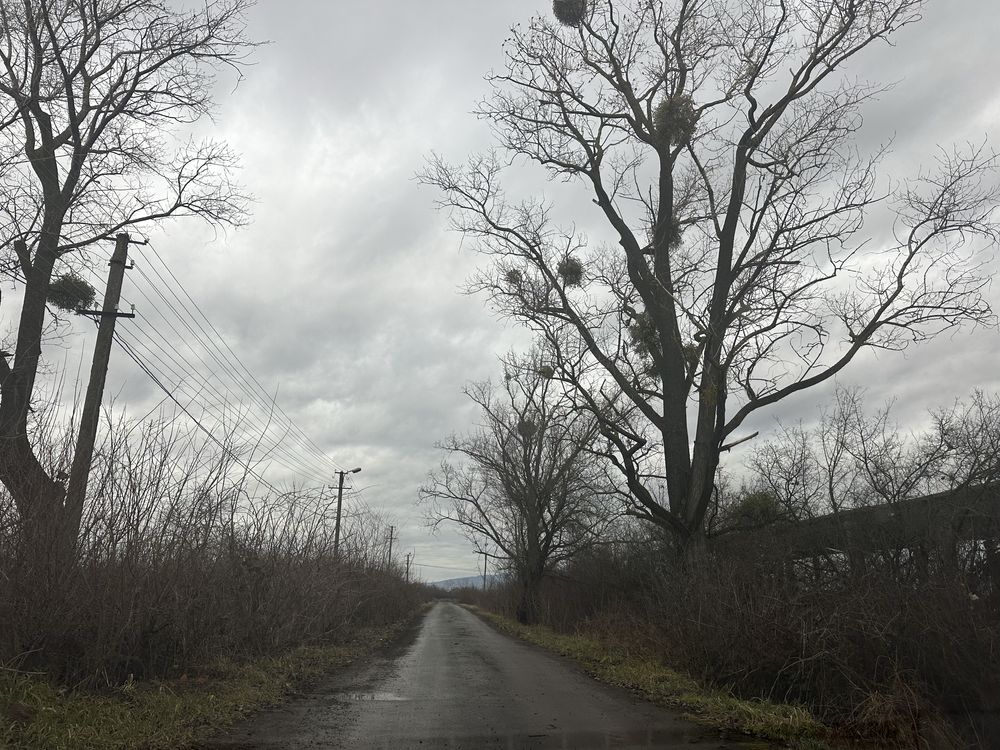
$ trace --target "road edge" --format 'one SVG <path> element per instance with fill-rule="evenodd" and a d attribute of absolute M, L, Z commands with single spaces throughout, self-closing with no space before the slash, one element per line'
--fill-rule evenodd
<path fill-rule="evenodd" d="M 463 607 L 499 632 L 567 659 L 589 677 L 601 683 L 623 688 L 654 704 L 681 712 L 681 717 L 722 731 L 735 732 L 798 750 L 832 750 L 843 745 L 835 745 L 832 730 L 818 721 L 804 707 L 761 701 L 746 701 L 726 692 L 704 686 L 693 679 L 659 664 L 610 647 L 585 636 L 560 634 L 542 625 L 528 626 L 476 606 L 462 603 Z"/>

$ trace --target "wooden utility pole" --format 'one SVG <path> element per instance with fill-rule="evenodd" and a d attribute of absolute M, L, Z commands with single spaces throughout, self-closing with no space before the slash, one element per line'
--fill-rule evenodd
<path fill-rule="evenodd" d="M 406 553 L 405 583 L 409 583 L 410 571 L 410 566 L 413 555 L 412 551 L 411 553 Z"/>
<path fill-rule="evenodd" d="M 334 555 L 334 559 L 339 559 L 339 548 L 342 508 L 342 502 L 345 474 L 356 473 L 361 471 L 360 466 L 350 470 L 343 470 L 336 472 L 338 475 L 338 484 L 337 507 L 335 526 Z"/>
<path fill-rule="evenodd" d="M 116 321 L 118 317 L 134 317 L 134 313 L 118 313 L 118 308 L 126 265 L 130 238 L 126 232 L 116 235 L 115 249 L 111 259 L 103 305 L 100 311 L 80 310 L 80 314 L 99 316 L 99 327 L 94 352 L 91 371 L 80 420 L 80 427 L 67 486 L 65 505 L 67 523 L 66 532 L 74 543 L 79 532 L 100 415 L 101 406 L 112 347 Z"/>
<path fill-rule="evenodd" d="M 337 507 L 335 525 L 334 558 L 339 560 L 339 548 L 341 521 L 342 503 L 345 471 L 338 471 L 338 484 Z"/>
<path fill-rule="evenodd" d="M 487 585 L 487 571 L 488 557 L 489 555 L 487 551 L 484 551 L 483 554 L 484 558 L 483 581 L 483 590 L 486 591 Z"/>
<path fill-rule="evenodd" d="M 394 535 L 395 527 L 390 524 L 389 531 L 389 535 L 388 558 L 387 569 L 391 571 L 392 563 L 392 551 Z"/>

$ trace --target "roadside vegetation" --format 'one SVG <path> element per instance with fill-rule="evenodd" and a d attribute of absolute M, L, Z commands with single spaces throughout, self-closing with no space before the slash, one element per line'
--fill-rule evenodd
<path fill-rule="evenodd" d="M 15 290 L 16 322 L 0 333 L 0 737 L 3 747 L 58 748 L 183 747 L 199 735 L 284 694 L 292 684 L 367 649 L 374 639 L 414 612 L 427 593 L 408 583 L 386 547 L 386 523 L 352 497 L 342 533 L 327 490 L 276 489 L 260 476 L 270 462 L 299 452 L 267 437 L 274 405 L 260 433 L 246 441 L 235 428 L 249 415 L 205 376 L 204 368 L 240 368 L 213 338 L 214 353 L 190 369 L 169 335 L 154 329 L 156 340 L 147 355 L 172 374 L 160 379 L 124 340 L 121 347 L 183 411 L 137 420 L 109 413 L 100 424 L 105 380 L 128 244 L 169 219 L 189 216 L 219 230 L 248 222 L 249 197 L 235 181 L 237 159 L 226 144 L 204 136 L 201 125 L 214 109 L 212 94 L 229 75 L 238 82 L 257 44 L 245 34 L 249 0 L 209 0 L 188 8 L 162 0 L 110 0 L 90 3 L 29 0 L 3 4 L 0 28 L 0 273 Z M 57 383 L 67 382 L 56 353 L 68 311 L 97 315 L 100 333 L 85 397 L 68 414 Z M 112 238 L 116 247 L 101 313 L 93 313 L 97 292 L 84 277 L 105 264 L 104 242 Z M 189 415 L 200 407 L 218 419 L 210 431 Z M 259 399 L 250 382 L 239 373 L 241 398 Z M 308 476 L 323 478 L 334 464 L 316 448 L 324 462 Z M 187 378 L 196 383 L 197 396 L 178 394 Z"/>
<path fill-rule="evenodd" d="M 353 503 L 342 530 L 339 557 L 334 555 L 335 496 L 298 492 L 276 495 L 260 490 L 244 467 L 250 456 L 246 446 L 218 445 L 181 420 L 165 417 L 140 423 L 110 420 L 98 449 L 76 557 L 70 564 L 57 566 L 41 551 L 23 546 L 10 497 L 0 493 L 0 745 L 30 748 L 184 747 L 257 708 L 278 701 L 294 687 L 372 649 L 419 609 L 428 596 L 425 587 L 404 583 L 402 570 L 388 559 L 387 526 L 378 515 Z M 69 443 L 50 433 L 46 452 L 56 475 Z"/>
<path fill-rule="evenodd" d="M 254 711 L 280 703 L 300 689 L 320 681 L 331 672 L 365 656 L 397 635 L 404 622 L 391 626 L 359 626 L 333 644 L 298 647 L 274 656 L 237 660 L 217 660 L 186 671 L 178 677 L 125 682 L 117 686 L 100 690 L 67 690 L 37 675 L 12 672 L 0 677 L 0 699 L 5 707 L 6 719 L 0 733 L 0 747 L 55 750 L 129 750 L 136 747 L 154 750 L 195 747 Z"/>
<path fill-rule="evenodd" d="M 643 644 L 603 640 L 579 630 L 574 634 L 561 633 L 543 625 L 526 625 L 499 614 L 476 607 L 474 611 L 486 618 L 502 631 L 572 659 L 598 680 L 632 690 L 646 699 L 682 712 L 685 717 L 711 726 L 803 748 L 822 748 L 833 733 L 802 707 L 764 701 L 739 699 L 727 691 L 709 687 L 663 664 L 660 655 Z M 461 592 L 467 598 L 485 600 L 471 589 Z"/>

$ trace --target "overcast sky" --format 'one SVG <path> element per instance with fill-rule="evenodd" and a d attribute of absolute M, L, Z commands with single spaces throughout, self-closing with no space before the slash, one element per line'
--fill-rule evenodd
<path fill-rule="evenodd" d="M 496 354 L 525 341 L 522 333 L 488 315 L 481 299 L 461 295 L 459 287 L 480 261 L 446 226 L 446 217 L 433 209 L 435 193 L 413 179 L 431 149 L 454 161 L 490 146 L 489 129 L 469 112 L 488 91 L 482 75 L 502 64 L 502 43 L 512 25 L 551 8 L 545 0 L 375 0 L 367 1 L 261 0 L 249 16 L 251 37 L 272 42 L 254 53 L 255 64 L 238 87 L 220 86 L 216 123 L 206 130 L 230 143 L 243 159 L 242 181 L 257 198 L 251 225 L 218 237 L 192 223 L 173 223 L 152 236 L 153 243 L 209 318 L 283 409 L 341 466 L 363 466 L 355 480 L 370 504 L 386 509 L 399 523 L 399 552 L 414 551 L 425 581 L 476 573 L 470 545 L 452 531 L 430 536 L 415 505 L 419 485 L 440 459 L 432 444 L 451 432 L 468 429 L 477 417 L 460 391 L 465 382 L 497 375 Z M 896 137 L 888 172 L 904 178 L 932 156 L 935 144 L 987 138 L 1000 145 L 999 45 L 1000 9 L 992 0 L 931 1 L 924 22 L 899 34 L 896 47 L 871 51 L 854 68 L 868 79 L 899 83 L 866 110 L 865 147 Z M 975 388 L 1000 389 L 996 329 L 945 338 L 910 354 L 863 358 L 840 382 L 869 386 L 871 407 L 896 398 L 898 417 L 915 426 L 927 408 L 943 405 Z M 109 389 L 133 408 L 144 408 L 159 396 L 143 375 L 116 354 Z M 830 394 L 828 390 L 805 393 L 757 420 L 752 429 L 773 430 L 775 418 L 811 421 Z M 92 328 L 79 327 L 67 343 L 71 348 L 92 337 Z"/>

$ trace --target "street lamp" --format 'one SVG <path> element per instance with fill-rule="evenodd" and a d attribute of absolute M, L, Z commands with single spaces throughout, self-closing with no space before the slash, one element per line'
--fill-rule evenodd
<path fill-rule="evenodd" d="M 341 470 L 336 472 L 339 478 L 338 485 L 337 510 L 335 528 L 334 558 L 339 559 L 339 545 L 341 521 L 342 498 L 344 483 L 344 478 L 346 474 L 361 472 L 360 466 L 350 470 Z"/>

